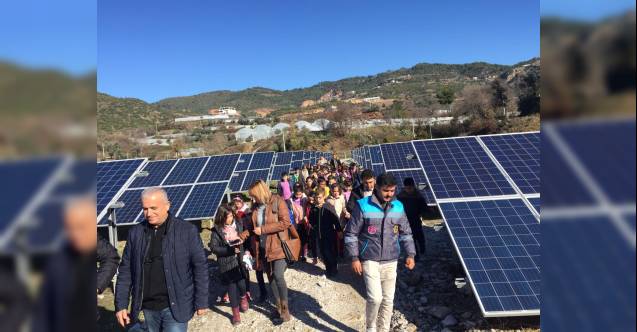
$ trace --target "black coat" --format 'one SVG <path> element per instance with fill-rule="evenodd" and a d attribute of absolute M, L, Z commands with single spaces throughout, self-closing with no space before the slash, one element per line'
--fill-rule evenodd
<path fill-rule="evenodd" d="M 421 193 L 416 190 L 411 194 L 407 193 L 404 189 L 398 194 L 397 199 L 402 202 L 404 206 L 405 212 L 409 221 L 411 225 L 420 224 L 420 217 L 426 212 L 428 207 L 426 200 Z"/>
<path fill-rule="evenodd" d="M 168 290 L 171 311 L 175 319 L 179 322 L 186 322 L 190 320 L 197 309 L 208 308 L 208 291 L 209 281 L 208 262 L 198 230 L 193 224 L 177 218 L 170 214 L 171 221 L 168 225 L 167 233 L 162 243 L 162 254 L 164 263 L 166 283 Z M 145 220 L 144 222 L 133 227 L 129 232 L 128 238 L 120 266 L 116 287 L 115 302 L 116 311 L 127 309 L 129 305 L 129 297 L 132 297 L 132 319 L 135 320 L 142 306 L 143 297 L 143 263 L 150 241 L 151 229 Z"/>
<path fill-rule="evenodd" d="M 97 271 L 97 277 L 96 284 L 98 292 L 101 293 L 108 287 L 117 270 L 120 258 L 116 250 L 108 241 L 101 237 L 98 237 L 97 248 L 97 261 L 99 264 Z"/>
<path fill-rule="evenodd" d="M 361 184 L 353 189 L 348 201 L 346 205 L 346 209 L 351 213 L 357 206 L 357 201 L 362 198 L 363 198 L 363 189 Z"/>
<path fill-rule="evenodd" d="M 223 236 L 223 229 L 221 226 L 215 225 L 212 231 L 211 238 L 209 245 L 212 252 L 216 255 L 220 273 L 225 273 L 237 267 L 242 260 L 244 251 L 243 246 L 238 246 L 241 250 L 239 254 L 235 254 L 234 247 L 229 245 L 225 240 Z M 239 222 L 235 222 L 237 229 L 237 233 L 240 234 L 243 230 L 243 225 Z"/>
<path fill-rule="evenodd" d="M 317 234 L 319 239 L 324 240 L 330 240 L 334 239 L 337 231 L 342 231 L 339 219 L 333 206 L 326 202 L 323 204 L 321 208 L 314 206 L 310 209 L 309 218 L 309 222 L 312 227 L 313 232 Z"/>

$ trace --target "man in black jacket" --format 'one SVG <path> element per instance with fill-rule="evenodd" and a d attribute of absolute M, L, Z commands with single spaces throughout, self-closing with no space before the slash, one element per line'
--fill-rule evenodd
<path fill-rule="evenodd" d="M 160 331 L 186 331 L 188 322 L 195 312 L 202 316 L 208 308 L 208 286 L 209 280 L 207 260 L 199 234 L 195 226 L 174 216 L 169 212 L 170 204 L 166 192 L 160 188 L 147 188 L 142 193 L 142 207 L 145 218 L 144 222 L 133 227 L 130 231 L 120 266 L 117 281 L 115 299 L 116 317 L 120 325 L 124 327 L 137 320 L 139 312 L 143 309 L 146 327 L 149 332 Z M 132 317 L 128 316 L 129 299 L 132 295 Z"/>
<path fill-rule="evenodd" d="M 360 198 L 371 196 L 374 190 L 376 184 L 376 180 L 373 172 L 371 169 L 367 169 L 362 172 L 360 176 L 361 182 L 352 192 L 346 206 L 347 211 L 353 211 L 356 207 L 357 202 Z"/>
<path fill-rule="evenodd" d="M 96 283 L 97 289 L 97 293 L 100 294 L 108 287 L 117 270 L 120 258 L 116 250 L 108 241 L 101 237 L 98 237 L 97 250 L 97 263 L 99 263 L 99 267 L 97 269 L 97 278 Z"/>
<path fill-rule="evenodd" d="M 397 197 L 403 204 L 417 248 L 416 260 L 420 259 L 419 255 L 425 253 L 425 239 L 423 231 L 421 216 L 427 211 L 427 201 L 417 189 L 413 178 L 408 177 L 403 180 L 403 190 L 399 193 Z"/>

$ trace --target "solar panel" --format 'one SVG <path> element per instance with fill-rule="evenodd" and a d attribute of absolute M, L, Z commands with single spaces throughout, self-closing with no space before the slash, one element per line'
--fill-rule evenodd
<path fill-rule="evenodd" d="M 19 233 L 25 235 L 19 249 L 32 253 L 49 252 L 58 248 L 62 240 L 62 229 L 63 209 L 66 201 L 73 196 L 95 194 L 95 185 L 96 165 L 95 160 L 75 160 L 69 157 L 53 157 L 49 158 L 0 162 L 0 180 L 3 184 L 2 191 L 3 202 L 0 211 L 0 255 L 15 253 L 18 247 L 15 237 Z"/>
<path fill-rule="evenodd" d="M 590 206 L 594 202 L 592 196 L 578 179 L 574 172 L 570 169 L 563 158 L 563 154 L 559 153 L 554 144 L 547 138 L 541 140 L 542 152 L 542 180 L 545 184 L 542 189 L 542 195 L 543 207 L 548 208 L 566 206 L 574 207 L 577 206 Z"/>
<path fill-rule="evenodd" d="M 542 127 L 543 180 L 542 199 L 543 236 L 542 241 L 543 260 L 542 269 L 545 294 L 543 301 L 542 330 L 613 331 L 635 331 L 635 123 L 634 119 L 628 120 L 581 122 L 568 124 L 544 123 Z"/>
<path fill-rule="evenodd" d="M 171 170 L 177 162 L 177 160 L 163 160 L 159 161 L 151 161 L 147 163 L 144 167 L 142 171 L 149 174 L 145 176 L 136 177 L 132 183 L 128 188 L 137 188 L 157 186 L 161 184 L 167 175 Z"/>
<path fill-rule="evenodd" d="M 117 225 L 124 224 L 135 223 L 138 219 L 138 217 L 142 210 L 141 203 L 141 194 L 144 189 L 130 189 L 123 192 L 121 196 L 118 198 L 118 202 L 125 204 L 122 208 L 116 209 Z M 99 221 L 98 226 L 104 226 L 108 225 L 108 215 L 107 215 Z"/>
<path fill-rule="evenodd" d="M 558 131 L 563 140 L 585 165 L 591 175 L 599 185 L 612 203 L 619 204 L 634 203 L 636 192 L 636 180 L 635 176 L 636 170 L 636 161 L 634 153 L 627 153 L 627 151 L 635 152 L 636 148 L 635 138 L 636 136 L 635 121 L 615 121 L 602 123 L 582 123 L 574 125 L 562 125 L 558 127 Z"/>
<path fill-rule="evenodd" d="M 418 141 L 412 141 L 437 199 L 474 197 L 504 195 L 515 195 L 515 191 L 481 146 L 475 137 L 465 137 L 461 138 Z"/>
<path fill-rule="evenodd" d="M 278 165 L 280 166 L 275 166 L 272 168 L 271 177 L 270 179 L 273 180 L 278 180 L 280 179 L 283 172 L 289 173 L 290 166 L 288 165 Z"/>
<path fill-rule="evenodd" d="M 291 170 L 300 169 L 303 167 L 303 162 L 301 161 L 293 161 L 290 166 L 290 168 Z"/>
<path fill-rule="evenodd" d="M 172 171 L 164 181 L 163 185 L 167 185 L 184 184 L 194 183 L 197 179 L 209 158 L 210 157 L 199 157 L 195 158 L 191 158 L 179 159 Z"/>
<path fill-rule="evenodd" d="M 620 233 L 609 218 L 603 215 L 554 218 L 543 217 L 542 228 L 542 271 L 543 293 L 541 324 L 542 330 L 553 331 L 581 331 L 585 332 L 604 331 L 635 331 L 635 251 Z"/>
<path fill-rule="evenodd" d="M 252 154 L 250 153 L 248 154 L 241 154 L 240 158 L 238 159 L 235 171 L 243 171 L 247 170 L 250 164 L 252 158 Z"/>
<path fill-rule="evenodd" d="M 528 198 L 529 201 L 536 211 L 536 212 L 540 213 L 541 209 L 540 210 L 541 205 L 541 201 L 540 197 L 536 197 L 538 198 Z"/>
<path fill-rule="evenodd" d="M 44 185 L 53 173 L 59 168 L 62 163 L 62 158 L 53 158 L 49 159 L 14 161 L 8 161 L 0 162 L 0 182 L 2 185 L 0 190 L 2 199 L 2 206 L 0 209 L 0 238 L 14 221 L 23 209 Z"/>
<path fill-rule="evenodd" d="M 304 154 L 304 151 L 296 151 L 292 152 L 292 161 L 301 161 L 305 158 L 303 158 Z"/>
<path fill-rule="evenodd" d="M 239 158 L 239 154 L 233 154 L 227 155 L 211 156 L 207 164 L 197 182 L 201 183 L 203 182 L 224 181 L 228 181 L 232 175 L 236 165 Z"/>
<path fill-rule="evenodd" d="M 482 140 L 497 160 L 524 194 L 540 193 L 540 135 L 537 133 L 529 133 L 487 136 L 480 136 L 480 140 Z"/>
<path fill-rule="evenodd" d="M 97 163 L 96 179 L 97 183 L 97 208 L 98 216 L 97 220 L 100 220 L 107 212 L 107 208 L 115 199 L 119 192 L 126 189 L 125 186 L 134 174 L 140 170 L 146 159 L 131 159 L 125 160 L 102 162 Z"/>
<path fill-rule="evenodd" d="M 244 172 L 238 172 L 234 173 L 230 180 L 229 184 L 229 188 L 231 192 L 237 192 L 241 191 L 242 185 L 246 175 L 246 174 L 245 170 Z"/>
<path fill-rule="evenodd" d="M 214 217 L 217 209 L 221 202 L 228 184 L 226 181 L 222 183 L 214 183 L 195 185 L 190 194 L 186 202 L 178 213 L 179 217 L 187 220 L 190 219 L 205 219 Z"/>
<path fill-rule="evenodd" d="M 280 152 L 276 154 L 275 163 L 275 165 L 288 165 L 291 163 L 292 159 L 292 152 Z"/>
<path fill-rule="evenodd" d="M 403 183 L 404 179 L 409 177 L 414 179 L 417 188 L 419 184 L 423 184 L 427 185 L 426 189 L 421 191 L 421 194 L 426 198 L 428 206 L 435 206 L 436 202 L 430 187 L 428 186 L 427 181 L 424 172 L 420 169 L 416 169 L 414 170 L 386 171 L 388 174 L 392 174 L 396 179 L 398 184 L 397 188 L 397 192 L 400 192 L 403 188 Z"/>
<path fill-rule="evenodd" d="M 372 163 L 383 163 L 383 157 L 381 154 L 381 146 L 375 145 L 373 146 L 369 146 L 368 150 L 369 152 L 369 159 L 370 159 Z"/>
<path fill-rule="evenodd" d="M 509 314 L 539 314 L 541 298 L 540 259 L 540 224 L 521 199 L 442 203 L 438 204 L 443 215 L 450 233 L 478 299 L 481 309 L 486 317 Z"/>
<path fill-rule="evenodd" d="M 272 161 L 274 157 L 274 152 L 258 152 L 253 155 L 250 165 L 249 169 L 252 170 L 263 169 L 270 168 L 272 164 Z"/>
<path fill-rule="evenodd" d="M 371 168 L 374 173 L 375 176 L 377 176 L 385 172 L 385 168 L 383 164 L 374 164 L 370 166 L 372 167 Z"/>
<path fill-rule="evenodd" d="M 252 170 L 247 172 L 245 178 L 244 182 L 242 186 L 241 191 L 246 191 L 255 181 L 259 180 L 268 181 L 269 174 L 269 170 L 267 169 L 263 169 L 265 170 Z"/>
<path fill-rule="evenodd" d="M 411 142 L 404 142 L 402 143 L 383 144 L 379 147 L 382 153 L 382 158 L 384 162 L 386 169 L 390 170 L 419 168 L 421 167 Z"/>

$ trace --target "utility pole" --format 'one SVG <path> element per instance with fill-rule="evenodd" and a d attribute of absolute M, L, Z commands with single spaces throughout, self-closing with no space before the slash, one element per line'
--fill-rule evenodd
<path fill-rule="evenodd" d="M 286 152 L 285 135 L 285 131 L 283 130 L 282 130 L 282 134 L 283 146 L 283 152 Z"/>

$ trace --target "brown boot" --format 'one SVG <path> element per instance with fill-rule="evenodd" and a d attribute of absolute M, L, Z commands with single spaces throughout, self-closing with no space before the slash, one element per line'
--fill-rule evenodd
<path fill-rule="evenodd" d="M 291 318 L 287 301 L 282 301 L 281 304 L 281 315 L 280 313 L 281 318 L 283 321 L 284 322 L 290 321 Z"/>
<path fill-rule="evenodd" d="M 241 323 L 240 312 L 240 308 L 238 307 L 233 307 L 232 310 L 233 315 L 231 321 L 233 326 L 239 325 Z"/>
<path fill-rule="evenodd" d="M 280 318 L 281 316 L 281 302 L 280 300 L 276 300 L 276 311 L 273 315 L 273 318 L 276 319 Z"/>

